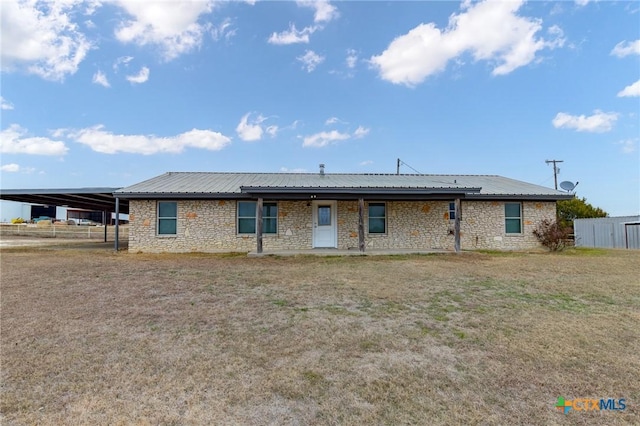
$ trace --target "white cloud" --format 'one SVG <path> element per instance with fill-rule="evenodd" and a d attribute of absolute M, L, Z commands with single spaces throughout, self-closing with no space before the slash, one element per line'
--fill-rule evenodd
<path fill-rule="evenodd" d="M 93 83 L 102 85 L 104 87 L 110 87 L 110 85 L 106 76 L 102 71 L 98 70 L 94 75 L 92 81 Z"/>
<path fill-rule="evenodd" d="M 300 43 L 309 43 L 309 35 L 314 33 L 318 28 L 314 26 L 310 27 L 306 27 L 301 30 L 297 30 L 294 24 L 290 24 L 289 30 L 278 33 L 272 33 L 268 40 L 269 43 L 279 45 L 286 45 Z"/>
<path fill-rule="evenodd" d="M 328 22 L 338 17 L 339 15 L 337 8 L 328 1 L 326 0 L 298 0 L 297 3 L 299 6 L 313 8 L 315 11 L 314 18 L 314 22 Z"/>
<path fill-rule="evenodd" d="M 610 113 L 603 112 L 599 110 L 595 110 L 593 115 L 589 116 L 582 115 L 576 116 L 561 112 L 557 114 L 555 118 L 552 121 L 553 126 L 557 128 L 562 128 L 573 129 L 580 132 L 584 132 L 601 133 L 610 131 L 617 120 L 619 114 L 608 112 Z"/>
<path fill-rule="evenodd" d="M 588 4 L 592 0 L 575 0 L 576 5 L 582 7 Z"/>
<path fill-rule="evenodd" d="M 330 144 L 336 143 L 340 141 L 347 140 L 352 138 L 357 139 L 364 137 L 369 133 L 370 129 L 361 126 L 359 126 L 352 134 L 333 130 L 328 132 L 324 131 L 308 136 L 303 137 L 303 147 L 324 147 Z M 338 123 L 346 123 L 335 117 L 330 117 L 325 123 L 326 125 Z"/>
<path fill-rule="evenodd" d="M 147 81 L 150 73 L 149 68 L 145 67 L 142 67 L 140 71 L 137 75 L 130 75 L 126 76 L 126 78 L 130 83 L 135 84 L 139 84 L 143 83 Z"/>
<path fill-rule="evenodd" d="M 23 137 L 27 134 L 27 130 L 22 128 L 16 124 L 12 124 L 7 129 L 0 131 L 0 152 L 4 154 L 20 154 L 43 155 L 65 155 L 68 150 L 63 141 L 55 141 L 45 137 Z"/>
<path fill-rule="evenodd" d="M 617 44 L 616 45 L 611 52 L 611 54 L 620 58 L 625 57 L 631 55 L 640 55 L 640 39 L 633 41 L 629 42 L 627 41 L 623 41 Z"/>
<path fill-rule="evenodd" d="M 3 110 L 12 110 L 14 109 L 14 105 L 10 102 L 5 99 L 1 96 L 0 97 L 0 109 Z"/>
<path fill-rule="evenodd" d="M 14 163 L 9 163 L 11 164 L 7 164 L 0 167 L 0 170 L 3 172 L 18 172 L 20 171 L 20 167 L 19 165 Z"/>
<path fill-rule="evenodd" d="M 78 25 L 72 21 L 73 13 L 77 11 L 78 4 L 75 0 L 54 2 L 36 1 L 4 1 L 0 2 L 0 61 L 2 65 L 2 71 L 10 72 L 25 67 L 27 72 L 51 81 L 62 81 L 67 76 L 75 73 L 92 45 L 78 29 Z"/>
<path fill-rule="evenodd" d="M 536 36 L 542 27 L 540 20 L 516 15 L 524 1 L 494 1 L 488 0 L 480 3 L 462 2 L 462 13 L 451 15 L 447 28 L 441 30 L 433 23 L 421 24 L 391 42 L 387 49 L 379 55 L 371 57 L 370 62 L 379 72 L 382 79 L 398 84 L 413 86 L 421 82 L 429 76 L 444 70 L 449 61 L 469 52 L 476 61 L 488 61 L 494 64 L 492 75 L 507 74 L 520 67 L 528 64 L 535 60 L 536 52 L 544 48 L 555 48 L 563 45 L 564 41 L 558 27 L 549 30 L 549 35 L 556 38 L 548 41 Z"/>
<path fill-rule="evenodd" d="M 128 66 L 128 65 L 134 58 L 131 56 L 124 56 L 117 58 L 113 65 L 113 70 L 117 73 L 121 65 Z"/>
<path fill-rule="evenodd" d="M 346 62 L 348 68 L 351 69 L 355 68 L 356 65 L 358 60 L 358 56 L 356 51 L 352 49 L 348 49 L 347 51 L 347 55 Z"/>
<path fill-rule="evenodd" d="M 211 26 L 211 32 L 212 38 L 216 41 L 223 39 L 228 40 L 236 34 L 236 29 L 232 27 L 232 23 L 230 18 L 226 18 L 223 22 L 216 26 Z"/>
<path fill-rule="evenodd" d="M 629 139 L 625 140 L 622 140 L 616 144 L 621 146 L 621 148 L 622 152 L 626 154 L 630 154 L 636 151 L 637 147 L 638 140 L 636 139 Z"/>
<path fill-rule="evenodd" d="M 197 48 L 201 45 L 203 34 L 210 28 L 210 24 L 198 24 L 201 15 L 211 12 L 214 3 L 210 1 L 194 1 L 176 2 L 157 0 L 153 1 L 125 0 L 118 0 L 117 4 L 129 14 L 132 19 L 121 22 L 115 32 L 116 39 L 124 43 L 133 43 L 139 46 L 154 45 L 159 46 L 164 59 L 168 61 Z"/>
<path fill-rule="evenodd" d="M 367 135 L 370 131 L 370 129 L 362 126 L 359 126 L 353 134 L 354 138 L 361 138 Z"/>
<path fill-rule="evenodd" d="M 309 73 L 315 70 L 316 67 L 322 63 L 326 58 L 317 54 L 311 50 L 307 50 L 304 55 L 295 58 L 303 64 L 303 69 L 306 69 Z"/>
<path fill-rule="evenodd" d="M 347 123 L 341 120 L 337 117 L 330 117 L 325 121 L 325 125 L 330 125 L 338 123 L 347 124 Z"/>
<path fill-rule="evenodd" d="M 621 91 L 616 95 L 619 97 L 639 97 L 640 95 L 640 80 L 639 80 L 634 83 L 628 86 L 627 86 Z"/>
<path fill-rule="evenodd" d="M 277 134 L 279 130 L 279 127 L 276 125 L 270 125 L 265 129 L 266 133 L 270 135 L 271 137 L 275 137 Z"/>
<path fill-rule="evenodd" d="M 285 167 L 281 167 L 279 171 L 282 173 L 307 173 L 307 170 L 303 168 L 296 168 L 290 169 Z"/>
<path fill-rule="evenodd" d="M 175 136 L 165 137 L 160 137 L 153 135 L 120 135 L 104 130 L 104 126 L 98 125 L 93 127 L 76 130 L 65 130 L 66 135 L 74 141 L 88 146 L 94 151 L 107 154 L 124 153 L 129 153 L 149 155 L 160 153 L 180 153 L 186 148 L 196 148 L 217 151 L 223 149 L 232 142 L 230 138 L 218 132 L 196 129 Z"/>
<path fill-rule="evenodd" d="M 347 133 L 341 133 L 335 130 L 328 132 L 323 132 L 317 133 L 313 135 L 307 136 L 303 138 L 303 147 L 323 147 L 341 140 L 347 140 L 352 136 Z"/>
<path fill-rule="evenodd" d="M 238 135 L 242 140 L 251 142 L 252 141 L 257 141 L 261 139 L 264 131 L 261 125 L 261 123 L 267 119 L 261 115 L 257 115 L 259 116 L 253 120 L 249 121 L 249 117 L 251 113 L 246 113 L 241 119 L 239 123 L 236 128 Z"/>
<path fill-rule="evenodd" d="M 372 160 L 364 160 L 359 163 L 360 166 L 365 166 L 370 165 L 374 163 Z"/>
<path fill-rule="evenodd" d="M 297 0 L 298 6 L 311 8 L 315 10 L 314 17 L 314 21 L 316 25 L 304 27 L 302 30 L 298 30 L 294 24 L 290 23 L 289 29 L 278 33 L 274 31 L 268 39 L 269 44 L 284 45 L 300 43 L 309 43 L 310 35 L 317 31 L 323 29 L 320 23 L 328 22 L 340 16 L 336 7 L 326 0 Z"/>

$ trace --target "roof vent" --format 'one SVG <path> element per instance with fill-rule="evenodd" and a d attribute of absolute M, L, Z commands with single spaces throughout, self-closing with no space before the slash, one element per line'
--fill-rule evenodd
<path fill-rule="evenodd" d="M 325 174 L 325 164 L 321 163 L 320 165 L 319 163 L 319 174 L 322 176 L 326 175 Z"/>

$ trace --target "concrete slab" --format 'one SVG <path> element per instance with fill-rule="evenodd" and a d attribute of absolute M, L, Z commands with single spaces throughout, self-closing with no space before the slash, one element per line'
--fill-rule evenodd
<path fill-rule="evenodd" d="M 254 251 L 248 253 L 247 257 L 280 256 L 381 256 L 400 255 L 423 254 L 455 254 L 453 250 L 433 249 L 428 250 L 408 249 L 369 249 L 363 253 L 357 250 L 320 249 L 310 249 L 306 250 L 267 250 L 262 253 L 258 253 Z"/>

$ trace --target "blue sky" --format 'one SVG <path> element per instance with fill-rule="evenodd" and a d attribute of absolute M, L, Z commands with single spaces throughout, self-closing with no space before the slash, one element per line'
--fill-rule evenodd
<path fill-rule="evenodd" d="M 327 172 L 395 173 L 397 157 L 407 164 L 400 168 L 403 173 L 497 174 L 553 188 L 553 170 L 544 160 L 561 159 L 559 181 L 578 181 L 577 195 L 617 216 L 640 212 L 639 116 L 640 110 L 640 6 L 637 2 L 581 1 L 544 2 L 496 1 L 464 2 L 266 1 L 189 2 L 167 1 L 0 1 L 1 10 L 1 188 L 55 188 L 129 185 L 168 171 L 205 171 L 316 172 L 320 163 L 325 163 Z"/>

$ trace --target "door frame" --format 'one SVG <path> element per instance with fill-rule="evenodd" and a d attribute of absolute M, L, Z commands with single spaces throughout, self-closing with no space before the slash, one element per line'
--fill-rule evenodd
<path fill-rule="evenodd" d="M 312 235 L 312 248 L 337 248 L 338 244 L 338 233 L 337 210 L 337 200 L 314 200 L 312 203 L 312 222 L 313 226 Z M 317 212 L 318 206 L 322 206 L 327 205 L 331 206 L 331 221 L 333 229 L 333 245 L 327 246 L 318 246 L 316 240 L 317 237 L 316 234 L 318 220 L 317 216 Z"/>

